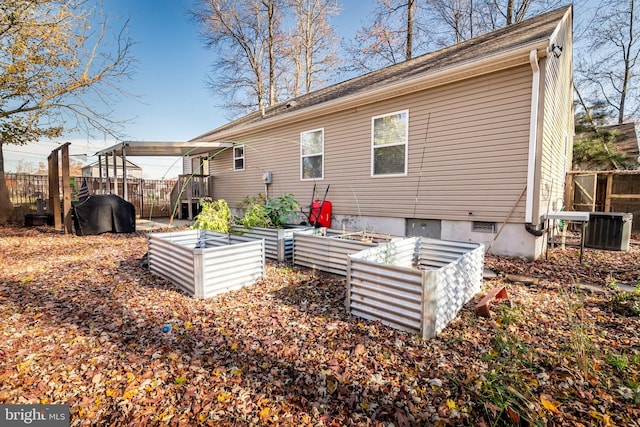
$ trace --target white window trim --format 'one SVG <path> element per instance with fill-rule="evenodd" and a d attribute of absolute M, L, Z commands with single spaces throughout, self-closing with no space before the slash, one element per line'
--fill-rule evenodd
<path fill-rule="evenodd" d="M 301 132 L 300 133 L 300 181 L 306 181 L 323 180 L 324 178 L 325 155 L 324 154 L 325 137 L 324 136 L 324 128 L 319 128 Z M 303 134 L 318 132 L 320 130 L 322 137 L 322 149 L 320 153 L 318 153 L 303 155 L 302 150 L 302 138 Z M 319 156 L 318 155 L 322 156 L 322 165 L 321 176 L 316 178 L 303 178 L 303 157 Z"/>
<path fill-rule="evenodd" d="M 408 150 L 409 116 L 409 109 L 396 111 L 371 117 L 371 135 L 370 172 L 372 178 L 383 178 L 390 177 L 407 176 L 408 166 Z M 374 139 L 374 128 L 375 120 L 382 117 L 383 117 L 396 115 L 406 113 L 406 122 L 405 141 L 400 143 L 390 144 L 383 145 L 386 147 L 405 145 L 404 173 L 384 174 L 375 174 L 374 171 L 375 150 Z"/>
<path fill-rule="evenodd" d="M 233 161 L 232 170 L 235 171 L 244 171 L 246 167 L 246 152 L 245 145 L 243 144 L 238 144 L 240 145 L 235 145 L 232 147 L 233 153 Z M 242 163 L 243 167 L 240 169 L 236 168 L 236 160 L 237 160 L 242 158 L 243 162 Z M 241 147 L 242 149 L 242 157 L 236 157 L 236 148 L 240 148 Z"/>

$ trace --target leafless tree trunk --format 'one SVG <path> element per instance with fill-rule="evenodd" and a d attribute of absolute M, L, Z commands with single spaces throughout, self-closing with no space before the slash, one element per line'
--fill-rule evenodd
<path fill-rule="evenodd" d="M 415 0 L 408 0 L 407 9 L 406 39 L 406 48 L 405 59 L 407 60 L 412 58 L 413 37 L 414 33 L 413 28 L 414 24 L 415 6 Z"/>
<path fill-rule="evenodd" d="M 338 8 L 336 0 L 290 0 L 290 4 L 296 24 L 294 33 L 290 39 L 289 47 L 290 57 L 294 65 L 294 75 L 292 79 L 291 95 L 295 97 L 299 95 L 300 87 L 303 86 L 305 93 L 309 93 L 319 83 L 318 79 L 335 69 L 337 62 L 337 56 L 335 52 L 337 44 L 337 37 L 326 17 L 338 15 Z"/>
<path fill-rule="evenodd" d="M 209 82 L 211 90 L 225 100 L 225 106 L 235 113 L 254 111 L 256 107 L 261 111 L 277 101 L 277 80 L 275 71 L 278 58 L 276 43 L 280 13 L 278 0 L 248 0 L 241 2 L 230 0 L 200 0 L 191 14 L 194 20 L 201 28 L 201 34 L 207 47 L 215 49 L 218 55 Z"/>
<path fill-rule="evenodd" d="M 588 123 L 589 127 L 593 130 L 595 130 L 595 123 L 591 114 L 591 109 L 582 96 L 576 85 L 574 83 L 574 92 L 575 92 L 578 99 L 578 102 L 582 107 L 585 113 L 585 122 Z"/>
<path fill-rule="evenodd" d="M 629 5 L 629 13 L 627 33 L 627 43 L 621 43 L 621 46 L 624 68 L 622 83 L 620 91 L 620 102 L 618 110 L 618 124 L 622 124 L 625 118 L 626 100 L 628 95 L 629 85 L 632 75 L 632 70 L 634 67 L 640 51 L 637 47 L 634 49 L 638 41 L 638 35 L 634 31 L 634 24 L 636 19 L 635 12 L 635 0 L 630 0 Z"/>
<path fill-rule="evenodd" d="M 640 112 L 640 102 L 637 84 L 632 84 L 640 66 L 638 60 L 640 53 L 640 22 L 640 18 L 636 8 L 638 0 L 631 0 L 619 1 L 610 0 L 601 4 L 596 14 L 595 23 L 587 32 L 588 38 L 594 42 L 581 49 L 584 54 L 580 56 L 583 60 L 578 62 L 576 69 L 577 78 L 582 82 L 582 88 L 586 90 L 586 102 L 593 104 L 603 99 L 614 113 L 611 119 L 619 124 Z"/>
<path fill-rule="evenodd" d="M 533 0 L 521 0 L 517 6 L 516 4 L 516 0 L 507 0 L 506 6 L 501 6 L 498 0 L 494 0 L 494 4 L 497 10 L 501 13 L 505 20 L 507 26 L 521 21 L 525 18 L 528 10 Z"/>
<path fill-rule="evenodd" d="M 416 39 L 427 39 L 423 36 L 427 31 L 428 25 L 418 25 L 418 0 L 378 0 L 377 4 L 371 15 L 371 23 L 365 25 L 357 32 L 355 41 L 350 45 L 346 45 L 345 52 L 351 63 L 346 70 L 351 71 L 371 70 L 401 62 L 414 57 L 416 48 L 424 44 L 423 40 L 417 41 Z"/>
<path fill-rule="evenodd" d="M 263 0 L 263 4 L 267 9 L 268 35 L 267 46 L 268 44 L 268 57 L 269 91 L 269 105 L 274 105 L 276 102 L 276 90 L 275 67 L 276 58 L 275 55 L 275 35 L 274 37 L 276 22 L 275 5 L 273 0 Z"/>

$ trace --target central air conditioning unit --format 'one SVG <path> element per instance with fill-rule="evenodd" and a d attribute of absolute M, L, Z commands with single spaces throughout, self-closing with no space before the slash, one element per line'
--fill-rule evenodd
<path fill-rule="evenodd" d="M 584 246 L 587 248 L 608 250 L 615 251 L 628 251 L 629 249 L 632 224 L 633 217 L 631 213 L 615 213 L 591 212 L 588 220 L 585 236 Z"/>

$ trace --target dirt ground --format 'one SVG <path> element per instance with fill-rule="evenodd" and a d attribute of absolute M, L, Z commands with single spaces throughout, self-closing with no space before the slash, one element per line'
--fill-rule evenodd
<path fill-rule="evenodd" d="M 486 255 L 484 266 L 498 275 L 485 281 L 483 289 L 435 339 L 428 340 L 350 315 L 345 308 L 346 279 L 282 263 L 269 263 L 265 279 L 254 285 L 205 300 L 190 298 L 171 283 L 150 273 L 145 263 L 147 234 L 85 236 L 63 235 L 46 228 L 0 227 L 0 404 L 69 404 L 72 425 L 189 425 L 228 426 L 235 425 L 330 426 L 509 425 L 640 426 L 640 245 L 633 244 L 629 253 L 587 250 L 580 265 L 577 248 L 555 249 L 538 261 Z M 491 318 L 476 316 L 474 306 L 488 290 L 505 286 L 510 299 L 493 302 Z"/>

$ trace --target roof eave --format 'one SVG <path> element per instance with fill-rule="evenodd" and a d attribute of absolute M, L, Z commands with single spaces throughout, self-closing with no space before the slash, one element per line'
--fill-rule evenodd
<path fill-rule="evenodd" d="M 121 156 L 124 151 L 127 156 L 160 156 L 179 157 L 204 153 L 214 149 L 227 148 L 233 145 L 229 143 L 219 142 L 195 141 L 124 141 L 96 152 L 95 155 L 114 155 Z"/>
<path fill-rule="evenodd" d="M 479 59 L 470 60 L 436 70 L 432 72 L 426 72 L 416 76 L 378 87 L 372 90 L 349 95 L 286 113 L 218 132 L 212 131 L 195 138 L 191 141 L 196 142 L 231 140 L 235 135 L 258 131 L 276 126 L 283 122 L 289 124 L 326 114 L 338 112 L 427 89 L 485 74 L 529 63 L 529 56 L 532 50 L 536 50 L 539 58 L 547 57 L 550 42 L 548 37 Z"/>

